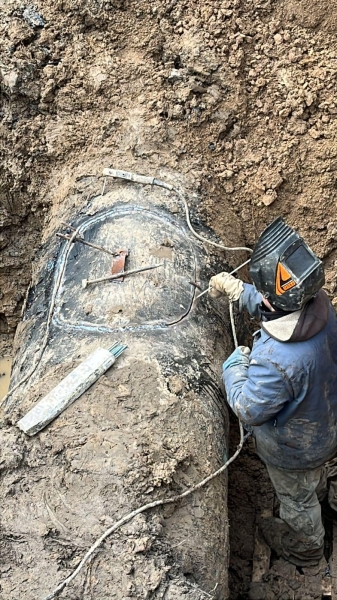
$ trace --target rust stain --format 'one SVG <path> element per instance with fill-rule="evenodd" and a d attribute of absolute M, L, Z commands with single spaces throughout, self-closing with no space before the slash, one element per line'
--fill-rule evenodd
<path fill-rule="evenodd" d="M 125 269 L 125 262 L 126 258 L 128 255 L 128 251 L 123 249 L 121 249 L 117 251 L 118 253 L 113 259 L 112 265 L 111 268 L 111 274 L 115 275 L 113 274 L 123 273 Z M 117 282 L 121 282 L 124 281 L 124 277 L 122 276 L 113 281 Z"/>

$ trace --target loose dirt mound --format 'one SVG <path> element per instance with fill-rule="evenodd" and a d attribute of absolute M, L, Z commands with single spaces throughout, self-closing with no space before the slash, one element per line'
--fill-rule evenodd
<path fill-rule="evenodd" d="M 79 195 L 84 208 L 101 189 L 101 167 L 110 166 L 161 177 L 184 186 L 190 192 L 195 226 L 202 221 L 213 227 L 227 245 L 252 244 L 263 227 L 280 214 L 301 232 L 326 265 L 327 291 L 334 298 L 336 283 L 337 246 L 336 191 L 337 150 L 335 120 L 337 109 L 335 94 L 336 50 L 336 2 L 252 0 L 135 2 L 131 0 L 46 0 L 35 8 L 42 21 L 20 1 L 3 1 L 0 19 L 1 80 L 0 255 L 0 352 L 9 351 L 30 278 L 32 260 L 40 242 L 48 236 L 50 219 L 61 203 L 64 214 L 70 216 Z M 20 462 L 21 449 L 14 447 L 12 456 Z M 236 254 L 228 253 L 226 260 L 236 262 Z"/>

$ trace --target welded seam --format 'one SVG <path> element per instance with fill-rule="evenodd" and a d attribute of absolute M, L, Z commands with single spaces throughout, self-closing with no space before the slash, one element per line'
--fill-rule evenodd
<path fill-rule="evenodd" d="M 63 318 L 61 314 L 62 304 L 63 283 L 65 274 L 64 268 L 61 284 L 56 295 L 55 310 L 52 319 L 53 324 L 70 329 L 78 329 L 95 332 L 103 333 L 147 331 L 161 329 L 177 324 L 187 318 L 192 309 L 195 298 L 195 290 L 193 290 L 189 304 L 185 312 L 182 316 L 171 322 L 164 322 L 166 321 L 144 324 L 144 325 L 112 327 L 102 324 L 96 325 L 86 321 L 79 321 L 72 323 Z M 167 221 L 173 227 L 178 229 L 188 243 L 194 260 L 194 278 L 196 277 L 197 263 L 196 256 L 185 228 L 175 220 L 166 215 L 157 212 L 153 209 L 149 209 L 138 206 L 126 207 L 115 207 L 109 210 L 94 216 L 82 223 L 77 229 L 81 236 L 89 229 L 98 223 L 106 221 L 106 217 L 121 217 L 130 215 L 130 212 L 147 213 L 161 223 L 163 221 Z M 64 257 L 61 255 L 60 261 L 63 266 L 65 258 Z"/>

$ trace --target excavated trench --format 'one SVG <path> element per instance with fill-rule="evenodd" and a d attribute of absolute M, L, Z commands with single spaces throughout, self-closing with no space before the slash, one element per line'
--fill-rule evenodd
<path fill-rule="evenodd" d="M 143 216 L 151 211 L 151 244 L 138 239 L 127 259 L 127 267 L 165 262 L 165 266 L 125 282 L 82 289 L 82 279 L 95 278 L 111 269 L 110 260 L 75 244 L 69 256 L 40 367 L 16 395 L 12 413 L 2 421 L 0 452 L 0 594 L 6 600 L 41 597 L 76 566 L 87 548 L 117 514 L 147 499 L 179 491 L 214 470 L 237 445 L 237 422 L 232 419 L 230 449 L 227 443 L 229 420 L 219 385 L 221 362 L 233 348 L 226 303 L 212 303 L 205 297 L 198 303 L 191 279 L 206 287 L 210 275 L 244 262 L 247 254 L 214 251 L 191 238 L 178 200 L 145 187 L 128 196 L 129 184 L 121 188 L 110 182 L 102 198 L 102 167 L 120 168 L 158 178 L 187 192 L 193 227 L 228 246 L 253 246 L 261 230 L 280 214 L 301 233 L 326 265 L 326 290 L 336 306 L 337 225 L 336 216 L 336 2 L 279 0 L 194 0 L 148 3 L 143 0 L 47 0 L 33 7 L 17 0 L 4 0 L 0 17 L 0 129 L 1 133 L 0 200 L 0 357 L 15 356 L 12 385 L 23 377 L 40 354 L 58 266 L 66 241 L 55 238 L 55 232 L 72 233 L 60 221 L 81 226 L 86 240 L 111 244 L 103 225 L 90 221 L 101 214 L 118 235 L 118 246 L 129 248 L 130 231 L 144 228 Z M 252 582 L 256 517 L 270 508 L 273 497 L 267 475 L 249 440 L 228 474 L 228 516 L 225 476 L 177 507 L 137 518 L 103 546 L 93 562 L 63 597 L 72 598 L 206 598 L 241 600 L 321 600 L 332 596 L 322 588 L 322 573 L 290 572 L 273 557 L 263 582 Z M 94 348 L 99 336 L 110 341 L 121 335 L 128 338 L 129 350 L 100 382 L 42 433 L 28 441 L 14 426 L 19 416 Z M 240 343 L 251 344 L 252 322 L 236 317 Z M 142 207 L 142 211 L 114 218 L 113 207 Z M 122 289 L 132 291 L 130 302 Z"/>

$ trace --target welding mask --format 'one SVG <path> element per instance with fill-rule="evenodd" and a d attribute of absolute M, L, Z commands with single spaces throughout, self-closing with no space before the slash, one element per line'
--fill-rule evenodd
<path fill-rule="evenodd" d="M 255 286 L 270 303 L 277 308 L 287 311 L 295 311 L 301 309 L 307 301 L 315 295 L 325 283 L 323 263 L 317 257 L 299 235 L 290 227 L 286 225 L 282 218 L 278 217 L 264 230 L 255 246 L 250 265 L 250 275 Z"/>

